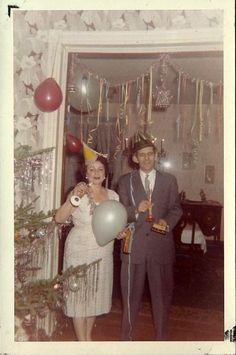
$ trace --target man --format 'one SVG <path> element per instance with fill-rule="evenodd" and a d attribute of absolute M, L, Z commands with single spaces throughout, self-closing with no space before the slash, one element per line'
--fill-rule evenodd
<path fill-rule="evenodd" d="M 121 336 L 121 340 L 132 340 L 132 334 L 144 290 L 145 278 L 147 273 L 151 298 L 152 310 L 157 340 L 167 340 L 167 327 L 169 307 L 171 303 L 173 286 L 173 266 L 175 250 L 172 231 L 182 215 L 182 212 L 179 201 L 178 189 L 176 179 L 173 175 L 158 171 L 154 168 L 155 166 L 156 149 L 150 138 L 138 132 L 133 143 L 132 159 L 140 168 L 120 177 L 118 185 L 118 191 L 121 201 L 127 209 L 129 222 L 134 222 L 132 226 L 134 230 L 133 234 L 130 238 L 128 249 L 121 255 L 122 262 L 121 271 L 121 285 L 123 305 L 123 312 Z M 128 233 L 120 233 L 120 239 L 124 238 Z"/>

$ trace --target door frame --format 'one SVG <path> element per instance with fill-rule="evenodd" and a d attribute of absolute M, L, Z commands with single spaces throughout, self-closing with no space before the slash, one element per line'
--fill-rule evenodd
<path fill-rule="evenodd" d="M 63 100 L 59 109 L 53 112 L 44 114 L 43 131 L 43 147 L 55 147 L 52 170 L 52 186 L 46 197 L 48 209 L 53 208 L 58 208 L 61 203 L 61 190 L 62 178 L 63 156 L 64 134 L 64 128 L 66 93 L 66 89 L 68 62 L 68 56 L 69 52 L 82 53 L 165 53 L 188 52 L 200 52 L 223 51 L 223 30 L 218 28 L 206 28 L 202 29 L 189 29 L 146 31 L 107 31 L 81 32 L 54 30 L 49 31 L 48 61 L 47 70 L 48 77 L 52 76 L 60 86 L 63 93 Z"/>

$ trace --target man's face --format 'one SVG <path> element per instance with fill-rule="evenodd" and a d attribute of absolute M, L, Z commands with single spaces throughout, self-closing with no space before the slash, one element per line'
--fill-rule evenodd
<path fill-rule="evenodd" d="M 155 153 L 153 147 L 146 147 L 137 151 L 135 155 L 137 159 L 140 169 L 146 173 L 148 173 L 154 168 L 155 162 Z"/>

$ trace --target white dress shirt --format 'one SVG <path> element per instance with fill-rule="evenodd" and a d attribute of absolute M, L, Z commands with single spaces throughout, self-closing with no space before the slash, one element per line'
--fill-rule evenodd
<path fill-rule="evenodd" d="M 139 170 L 141 179 L 142 181 L 142 183 L 145 189 L 145 181 L 146 175 L 148 175 L 148 178 L 150 182 L 150 187 L 151 191 L 153 191 L 155 183 L 156 175 L 156 170 L 155 169 L 151 170 L 148 174 L 147 173 L 142 171 L 143 170 Z"/>

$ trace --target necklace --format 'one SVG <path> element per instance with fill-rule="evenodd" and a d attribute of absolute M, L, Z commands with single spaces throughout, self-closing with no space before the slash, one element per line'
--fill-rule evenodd
<path fill-rule="evenodd" d="M 99 205 L 100 202 L 95 202 L 94 195 L 94 191 L 90 191 L 89 193 L 88 191 L 88 203 L 90 207 L 90 215 L 92 215 L 96 206 Z"/>

